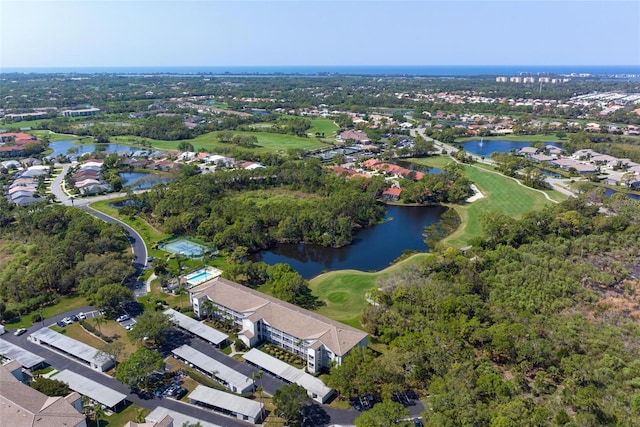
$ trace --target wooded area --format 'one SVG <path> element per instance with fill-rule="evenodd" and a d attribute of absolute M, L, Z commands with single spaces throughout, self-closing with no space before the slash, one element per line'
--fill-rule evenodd
<path fill-rule="evenodd" d="M 452 248 L 437 247 L 422 266 L 402 272 L 378 284 L 378 290 L 372 294 L 376 304 L 365 309 L 362 322 L 368 331 L 390 347 L 379 356 L 368 350 L 350 355 L 342 366 L 333 369 L 328 383 L 347 397 L 375 392 L 390 396 L 393 391 L 410 388 L 426 393 L 424 423 L 430 426 L 488 425 L 496 426 L 571 425 L 637 425 L 640 418 L 640 381 L 638 308 L 640 233 L 640 205 L 623 197 L 604 199 L 598 194 L 590 194 L 579 200 L 573 199 L 524 216 L 520 221 L 496 212 L 489 213 L 483 218 L 488 238 L 475 240 L 473 247 L 465 252 Z"/>
<path fill-rule="evenodd" d="M 78 292 L 94 302 L 100 295 L 99 290 L 106 285 L 114 284 L 126 290 L 120 283 L 134 271 L 128 251 L 128 241 L 121 227 L 114 224 L 108 224 L 87 214 L 81 210 L 68 207 L 45 204 L 5 211 L 3 220 L 0 224 L 0 241 L 4 258 L 0 270 L 0 295 L 4 303 L 0 305 L 0 317 L 6 320 L 56 302 L 58 298 Z"/>

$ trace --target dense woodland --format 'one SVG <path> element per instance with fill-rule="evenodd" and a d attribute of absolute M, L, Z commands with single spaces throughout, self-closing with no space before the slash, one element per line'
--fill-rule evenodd
<path fill-rule="evenodd" d="M 328 173 L 316 158 L 297 161 L 288 161 L 279 166 L 251 171 L 231 171 L 196 176 L 134 196 L 133 201 L 123 211 L 128 214 L 142 215 L 169 234 L 188 234 L 212 243 L 230 252 L 240 245 L 253 252 L 270 247 L 278 243 L 307 243 L 335 247 L 348 245 L 359 228 L 371 226 L 380 220 L 384 213 L 384 207 L 378 203 L 378 197 L 388 185 L 382 177 L 347 179 Z M 407 200 L 417 203 L 431 204 L 464 200 L 470 194 L 470 182 L 462 174 L 458 167 L 452 166 L 441 174 L 427 175 L 416 183 L 407 181 Z"/>
<path fill-rule="evenodd" d="M 0 246 L 3 257 L 0 267 L 0 296 L 4 303 L 0 305 L 0 318 L 5 321 L 55 302 L 61 297 L 77 293 L 86 296 L 90 301 L 99 302 L 99 295 L 109 291 L 100 289 L 107 285 L 116 285 L 113 289 L 124 294 L 120 283 L 133 272 L 127 238 L 120 226 L 106 223 L 87 214 L 79 209 L 41 204 L 25 208 L 4 209 L 0 226 Z"/>
<path fill-rule="evenodd" d="M 377 357 L 370 349 L 350 355 L 342 366 L 333 369 L 329 383 L 348 397 L 373 392 L 389 395 L 392 391 L 410 388 L 426 393 L 424 421 L 428 426 L 453 426 L 640 425 L 640 360 L 638 312 L 640 232 L 640 204 L 622 197 L 604 200 L 601 193 L 591 193 L 578 200 L 570 200 L 515 220 L 497 212 L 486 214 L 483 220 L 488 237 L 476 241 L 471 249 L 464 253 L 452 248 L 437 248 L 423 265 L 383 280 L 372 295 L 376 303 L 365 310 L 363 323 L 367 331 L 389 346 L 389 351 Z"/>

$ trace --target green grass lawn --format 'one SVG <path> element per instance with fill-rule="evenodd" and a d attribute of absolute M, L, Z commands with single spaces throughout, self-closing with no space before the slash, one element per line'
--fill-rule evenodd
<path fill-rule="evenodd" d="M 375 287 L 378 279 L 386 277 L 393 273 L 412 265 L 420 264 L 428 254 L 423 253 L 412 256 L 379 272 L 363 272 L 355 270 L 343 270 L 330 272 L 319 275 L 310 281 L 311 292 L 327 304 L 316 311 L 317 313 L 346 324 L 361 329 L 360 320 L 361 313 L 368 303 L 365 298 L 367 291 Z"/>
<path fill-rule="evenodd" d="M 142 420 L 151 412 L 149 409 L 143 408 L 133 404 L 130 404 L 124 409 L 118 412 L 100 419 L 99 426 L 93 419 L 87 422 L 87 427 L 120 427 L 124 425 L 129 421 L 134 421 L 139 416 Z"/>
<path fill-rule="evenodd" d="M 493 211 L 498 211 L 515 218 L 519 218 L 525 213 L 532 210 L 538 210 L 551 203 L 538 191 L 520 185 L 514 180 L 494 172 L 481 168 L 464 165 L 465 173 L 475 184 L 485 197 L 469 204 L 453 206 L 460 215 L 463 222 L 458 230 L 444 240 L 447 244 L 457 247 L 467 246 L 471 239 L 483 235 L 479 217 L 482 212 Z"/>
<path fill-rule="evenodd" d="M 312 126 L 309 130 L 308 133 L 315 136 L 315 133 L 324 133 L 325 138 L 334 137 L 336 132 L 339 128 L 332 119 L 315 118 L 310 121 Z"/>
<path fill-rule="evenodd" d="M 47 135 L 50 141 L 52 142 L 66 140 L 76 140 L 80 138 L 76 135 L 70 134 L 62 134 L 56 133 L 46 130 L 34 130 L 29 132 L 35 135 L 38 139 L 42 139 L 43 136 Z"/>
<path fill-rule="evenodd" d="M 40 311 L 35 311 L 28 314 L 29 315 L 22 316 L 18 322 L 5 325 L 8 331 L 14 329 L 31 327 L 34 324 L 31 319 L 32 315 L 41 314 L 44 319 L 45 326 L 48 322 L 47 319 L 58 314 L 71 310 L 78 309 L 87 305 L 88 303 L 85 297 L 79 296 L 73 296 L 71 297 L 62 298 L 58 303 L 44 308 Z M 42 322 L 36 322 L 37 326 L 42 326 Z M 8 305 L 8 309 L 12 309 L 12 305 Z"/>
<path fill-rule="evenodd" d="M 140 234 L 147 245 L 147 248 L 150 252 L 150 256 L 156 256 L 151 254 L 151 245 L 161 240 L 168 238 L 172 236 L 156 229 L 140 217 L 136 216 L 119 215 L 119 210 L 108 205 L 127 199 L 124 197 L 121 199 L 113 199 L 91 203 L 90 207 L 101 212 L 118 219 L 135 229 Z M 163 251 L 157 250 L 157 254 L 167 254 Z"/>
<path fill-rule="evenodd" d="M 213 152 L 222 148 L 227 148 L 232 147 L 252 152 L 268 152 L 285 153 L 290 149 L 298 149 L 313 150 L 326 147 L 327 145 L 312 137 L 305 138 L 287 134 L 281 134 L 265 132 L 257 132 L 231 131 L 235 135 L 249 135 L 256 136 L 258 140 L 258 146 L 250 149 L 238 147 L 232 144 L 224 143 L 220 142 L 217 136 L 219 132 L 213 132 L 199 136 L 193 139 L 178 141 L 169 141 L 153 140 L 136 137 L 118 137 L 112 138 L 112 142 L 125 143 L 139 143 L 142 141 L 150 143 L 154 148 L 162 150 L 176 150 L 178 146 L 181 142 L 187 142 L 193 144 L 195 150 L 204 149 Z"/>

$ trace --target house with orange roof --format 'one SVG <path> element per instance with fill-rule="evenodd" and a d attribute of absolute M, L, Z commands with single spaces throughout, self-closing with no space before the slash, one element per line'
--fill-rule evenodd
<path fill-rule="evenodd" d="M 386 201 L 398 201 L 403 191 L 401 188 L 397 187 L 391 187 L 383 191 L 382 195 L 382 199 Z"/>
<path fill-rule="evenodd" d="M 368 168 L 374 168 L 374 166 L 380 163 L 380 161 L 374 158 L 372 158 L 367 160 L 362 163 L 363 165 L 364 166 Z"/>

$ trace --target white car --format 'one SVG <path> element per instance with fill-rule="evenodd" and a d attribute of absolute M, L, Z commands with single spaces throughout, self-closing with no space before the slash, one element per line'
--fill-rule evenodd
<path fill-rule="evenodd" d="M 77 313 L 79 314 L 77 315 L 79 319 L 85 320 L 86 319 L 86 315 L 82 312 L 79 312 L 81 313 Z"/>
<path fill-rule="evenodd" d="M 17 336 L 21 335 L 26 332 L 27 332 L 27 329 L 25 328 L 21 328 L 17 329 L 14 333 L 15 336 Z"/>
<path fill-rule="evenodd" d="M 130 316 L 127 314 L 123 314 L 125 315 L 122 315 L 115 320 L 118 322 L 123 322 L 130 319 Z"/>
<path fill-rule="evenodd" d="M 72 319 L 69 317 L 65 317 L 62 321 L 67 325 L 69 325 L 73 323 L 74 323 Z"/>

